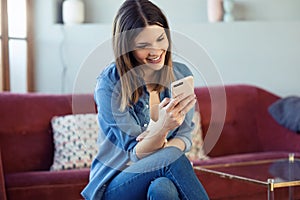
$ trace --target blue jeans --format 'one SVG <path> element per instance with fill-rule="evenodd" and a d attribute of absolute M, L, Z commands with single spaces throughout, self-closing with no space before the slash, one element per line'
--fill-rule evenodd
<path fill-rule="evenodd" d="M 186 200 L 205 200 L 209 199 L 205 190 L 195 174 L 190 162 L 181 150 L 175 147 L 167 147 L 156 152 L 134 163 L 114 177 L 107 186 L 103 199 L 106 200 L 114 200 L 118 199 L 127 200 L 147 200 L 145 199 L 154 200 L 175 200 L 179 199 Z"/>

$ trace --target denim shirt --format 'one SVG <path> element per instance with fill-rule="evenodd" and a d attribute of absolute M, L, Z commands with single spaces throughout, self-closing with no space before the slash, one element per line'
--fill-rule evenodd
<path fill-rule="evenodd" d="M 120 78 L 115 63 L 111 63 L 100 75 L 97 80 L 94 96 L 97 105 L 98 113 L 98 120 L 100 129 L 98 139 L 99 151 L 92 163 L 90 172 L 89 183 L 81 193 L 84 198 L 89 200 L 96 199 L 101 199 L 107 183 L 122 170 L 126 171 L 126 167 L 129 162 L 135 162 L 139 160 L 135 152 L 135 147 L 137 143 L 136 137 L 147 129 L 150 120 L 149 95 L 144 85 L 143 94 L 135 104 L 126 107 L 124 111 L 120 111 L 120 100 L 119 100 L 121 88 L 120 83 Z M 180 138 L 185 144 L 185 152 L 189 151 L 191 147 L 191 132 L 194 127 L 192 120 L 194 108 L 187 113 L 182 125 L 168 133 L 167 139 Z M 173 62 L 173 69 L 176 81 L 177 80 L 193 74 L 186 65 L 177 62 Z M 165 97 L 170 97 L 170 91 L 167 87 L 163 92 L 160 92 L 160 98 L 161 102 Z"/>

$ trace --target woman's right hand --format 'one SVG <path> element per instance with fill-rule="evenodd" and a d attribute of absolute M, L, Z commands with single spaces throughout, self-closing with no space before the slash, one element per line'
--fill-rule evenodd
<path fill-rule="evenodd" d="M 172 99 L 166 98 L 159 104 L 159 115 L 157 123 L 161 124 L 161 128 L 165 129 L 167 131 L 173 130 L 182 124 L 185 118 L 186 113 L 190 111 L 193 107 L 196 102 L 195 96 L 194 94 L 188 96 L 180 95 Z"/>
<path fill-rule="evenodd" d="M 193 107 L 196 102 L 195 95 L 192 95 L 185 97 L 182 95 L 180 95 L 175 98 L 171 99 L 169 98 L 165 98 L 157 107 L 158 116 L 158 120 L 156 121 L 151 120 L 148 126 L 148 129 L 137 137 L 137 141 L 140 141 L 144 139 L 148 134 L 155 133 L 154 134 L 159 132 L 165 134 L 161 137 L 165 137 L 168 132 L 178 127 L 183 123 L 185 116 L 186 113 Z"/>

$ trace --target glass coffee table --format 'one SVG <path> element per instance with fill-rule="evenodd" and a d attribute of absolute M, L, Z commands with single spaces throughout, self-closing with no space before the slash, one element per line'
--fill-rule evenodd
<path fill-rule="evenodd" d="M 268 200 L 274 200 L 274 190 L 277 188 L 288 188 L 289 199 L 292 200 L 294 199 L 294 190 L 295 186 L 300 186 L 300 158 L 296 158 L 292 152 L 287 157 L 272 159 L 259 160 L 236 162 L 232 163 L 220 164 L 209 165 L 203 166 L 194 166 L 194 169 L 204 173 L 208 173 L 216 175 L 220 177 L 225 178 L 236 180 L 244 181 L 250 183 L 260 185 L 267 188 L 267 196 Z"/>

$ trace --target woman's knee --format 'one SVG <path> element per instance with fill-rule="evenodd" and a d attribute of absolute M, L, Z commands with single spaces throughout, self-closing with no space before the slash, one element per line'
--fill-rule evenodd
<path fill-rule="evenodd" d="M 165 177 L 160 177 L 151 182 L 151 183 L 148 189 L 147 198 L 149 200 L 166 200 L 175 199 L 173 200 L 179 199 L 179 194 L 176 187 L 173 182 L 169 179 Z"/>
<path fill-rule="evenodd" d="M 166 161 L 166 165 L 165 166 L 170 168 L 171 167 L 182 168 L 182 170 L 192 169 L 192 167 L 191 162 L 181 150 L 176 147 L 168 147 L 163 150 L 164 154 L 164 158 L 162 160 Z"/>
<path fill-rule="evenodd" d="M 171 146 L 166 148 L 165 148 L 161 150 L 160 154 L 162 154 L 163 158 L 169 161 L 169 162 L 173 162 L 177 160 L 184 155 L 184 151 L 183 153 L 179 148 Z"/>

